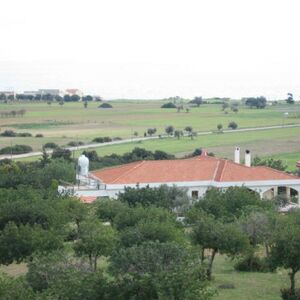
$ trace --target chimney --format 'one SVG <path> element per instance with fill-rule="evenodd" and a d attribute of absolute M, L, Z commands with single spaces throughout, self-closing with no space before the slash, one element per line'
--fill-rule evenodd
<path fill-rule="evenodd" d="M 240 148 L 239 147 L 235 147 L 234 156 L 234 162 L 238 164 L 240 164 Z"/>
<path fill-rule="evenodd" d="M 245 166 L 250 167 L 251 167 L 251 155 L 250 150 L 246 150 L 245 153 Z"/>

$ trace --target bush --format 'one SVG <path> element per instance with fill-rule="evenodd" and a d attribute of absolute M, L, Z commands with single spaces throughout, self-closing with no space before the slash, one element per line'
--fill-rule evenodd
<path fill-rule="evenodd" d="M 54 149 L 52 155 L 52 159 L 62 158 L 66 160 L 71 161 L 71 156 L 72 154 L 70 150 L 58 147 Z"/>
<path fill-rule="evenodd" d="M 174 103 L 170 102 L 164 104 L 160 107 L 163 108 L 176 108 L 176 105 Z"/>
<path fill-rule="evenodd" d="M 237 129 L 238 125 L 236 122 L 233 121 L 228 124 L 228 128 L 230 128 L 234 130 Z"/>
<path fill-rule="evenodd" d="M 79 142 L 75 141 L 70 141 L 67 145 L 71 147 L 74 147 L 84 145 L 84 142 L 78 141 Z"/>
<path fill-rule="evenodd" d="M 59 147 L 56 143 L 52 142 L 47 142 L 49 143 L 44 144 L 44 148 L 55 149 Z"/>
<path fill-rule="evenodd" d="M 43 138 L 44 137 L 43 134 L 36 134 L 35 137 L 38 138 Z"/>
<path fill-rule="evenodd" d="M 248 256 L 244 258 L 236 263 L 234 267 L 236 271 L 251 272 L 267 272 L 271 271 L 270 268 L 270 266 L 266 258 L 262 258 L 255 256 Z"/>
<path fill-rule="evenodd" d="M 23 133 L 17 133 L 17 136 L 20 137 L 32 137 L 32 134 L 30 133 L 25 132 Z"/>
<path fill-rule="evenodd" d="M 103 143 L 110 142 L 113 140 L 109 137 L 98 137 L 96 138 L 95 138 L 91 141 L 97 143 Z"/>
<path fill-rule="evenodd" d="M 107 103 L 102 103 L 102 104 L 97 107 L 100 108 L 113 108 L 113 106 L 111 104 Z"/>
<path fill-rule="evenodd" d="M 6 137 L 16 137 L 17 136 L 16 132 L 15 132 L 12 130 L 5 130 L 1 135 L 1 136 Z"/>
<path fill-rule="evenodd" d="M 0 151 L 0 154 L 21 154 L 28 153 L 33 151 L 32 147 L 27 145 L 16 145 L 14 146 L 2 148 Z"/>
<path fill-rule="evenodd" d="M 297 289 L 293 295 L 290 289 L 281 289 L 281 296 L 283 300 L 300 300 L 300 289 Z"/>

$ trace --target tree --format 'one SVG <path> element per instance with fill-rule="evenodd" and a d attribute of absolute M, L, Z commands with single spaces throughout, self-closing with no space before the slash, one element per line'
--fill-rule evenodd
<path fill-rule="evenodd" d="M 87 108 L 88 106 L 88 102 L 86 101 L 84 101 L 84 108 Z"/>
<path fill-rule="evenodd" d="M 84 101 L 89 101 L 87 102 L 92 101 L 93 101 L 93 97 L 89 95 L 82 97 L 83 102 Z"/>
<path fill-rule="evenodd" d="M 205 300 L 210 299 L 214 292 L 209 291 L 207 281 L 202 267 L 197 256 L 187 248 L 173 243 L 167 243 L 147 242 L 140 245 L 136 245 L 130 248 L 122 249 L 112 254 L 110 271 L 118 280 L 117 285 L 119 289 L 116 291 L 121 295 L 115 299 L 135 299 L 139 300 L 146 299 L 176 299 Z"/>
<path fill-rule="evenodd" d="M 183 131 L 181 130 L 175 130 L 174 133 L 174 137 L 177 137 L 178 141 L 182 135 L 183 137 Z"/>
<path fill-rule="evenodd" d="M 222 124 L 218 124 L 217 127 L 218 131 L 221 132 L 223 128 L 223 125 Z"/>
<path fill-rule="evenodd" d="M 81 101 L 79 100 L 82 98 L 79 98 L 81 97 L 75 94 L 74 94 L 70 97 L 70 101 L 75 102 Z"/>
<path fill-rule="evenodd" d="M 242 253 L 246 251 L 248 247 L 248 241 L 246 236 L 233 224 L 225 224 L 207 215 L 202 214 L 201 218 L 199 218 L 193 228 L 191 235 L 192 241 L 202 247 L 202 260 L 204 260 L 204 249 L 210 249 L 211 253 L 206 271 L 208 279 L 211 280 L 212 278 L 212 272 L 213 264 L 215 256 L 218 252 L 232 256 Z"/>
<path fill-rule="evenodd" d="M 203 100 L 201 96 L 197 96 L 199 97 L 194 97 L 194 99 L 190 101 L 191 104 L 195 104 L 198 108 L 203 102 Z"/>
<path fill-rule="evenodd" d="M 99 220 L 95 219 L 91 219 L 86 221 L 81 224 L 79 231 L 79 240 L 75 243 L 74 248 L 75 251 L 78 256 L 82 256 L 86 255 L 88 257 L 90 265 L 96 272 L 97 268 L 97 261 L 100 256 L 109 256 L 116 245 L 118 239 L 116 231 L 110 226 L 103 225 Z"/>
<path fill-rule="evenodd" d="M 293 94 L 291 93 L 287 93 L 287 97 L 286 102 L 289 104 L 294 104 L 295 102 L 293 96 Z"/>
<path fill-rule="evenodd" d="M 290 280 L 290 287 L 289 292 L 291 296 L 295 296 L 296 292 L 295 283 L 295 277 L 297 273 L 300 269 L 300 251 L 299 253 L 300 245 L 300 229 L 298 225 L 292 224 L 283 224 L 278 230 L 275 235 L 272 246 L 270 255 L 273 266 L 278 267 L 282 267 L 291 271 L 288 273 Z M 292 297 L 288 299 L 293 299 Z"/>
<path fill-rule="evenodd" d="M 147 131 L 147 133 L 151 136 L 156 133 L 157 129 L 156 131 L 156 128 L 148 128 Z"/>
<path fill-rule="evenodd" d="M 134 131 L 134 136 L 137 137 L 138 137 L 139 133 L 136 131 Z"/>
<path fill-rule="evenodd" d="M 225 111 L 229 106 L 230 105 L 226 102 L 223 102 L 222 107 L 222 111 Z"/>
<path fill-rule="evenodd" d="M 287 165 L 284 164 L 282 160 L 279 159 L 269 158 L 264 159 L 259 157 L 260 156 L 255 156 L 252 163 L 254 167 L 255 166 L 265 166 L 282 171 L 284 171 L 287 169 Z"/>
<path fill-rule="evenodd" d="M 52 159 L 62 158 L 66 160 L 71 161 L 71 156 L 72 154 L 70 150 L 68 149 L 66 149 L 58 147 L 54 149 L 52 153 Z"/>
<path fill-rule="evenodd" d="M 251 108 L 256 107 L 258 109 L 262 109 L 266 107 L 267 101 L 265 97 L 263 96 L 259 96 L 261 97 L 253 97 L 245 98 L 245 105 L 250 107 Z"/>
<path fill-rule="evenodd" d="M 51 162 L 51 160 L 45 148 L 43 146 L 42 156 L 40 160 L 41 166 L 44 167 Z"/>
<path fill-rule="evenodd" d="M 194 137 L 196 133 L 194 131 L 193 133 L 193 128 L 190 126 L 186 126 L 184 130 L 188 133 L 188 135 L 192 140 L 193 138 Z"/>
<path fill-rule="evenodd" d="M 170 136 L 173 135 L 174 131 L 174 127 L 172 126 L 167 126 L 165 129 L 165 131 L 169 137 Z"/>
<path fill-rule="evenodd" d="M 237 129 L 238 125 L 236 122 L 232 121 L 228 124 L 228 128 L 233 129 L 233 130 Z"/>

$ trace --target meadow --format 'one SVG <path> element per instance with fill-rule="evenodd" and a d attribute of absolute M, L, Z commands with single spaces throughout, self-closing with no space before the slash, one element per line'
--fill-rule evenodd
<path fill-rule="evenodd" d="M 205 104 L 198 107 L 190 107 L 188 114 L 184 110 L 178 113 L 176 109 L 163 109 L 159 107 L 166 101 L 154 100 L 117 100 L 111 101 L 113 109 L 98 109 L 99 102 L 90 102 L 88 107 L 84 108 L 83 103 L 66 103 L 62 106 L 56 103 L 49 105 L 45 103 L 24 103 L 0 104 L 0 111 L 8 111 L 20 109 L 26 109 L 24 117 L 8 118 L 0 118 L 0 124 L 1 132 L 7 129 L 11 129 L 17 132 L 30 132 L 34 137 L 0 137 L 0 147 L 8 146 L 12 144 L 24 144 L 31 145 L 34 150 L 41 150 L 43 144 L 47 142 L 54 142 L 64 147 L 71 141 L 81 141 L 88 144 L 96 137 L 120 137 L 124 139 L 133 137 L 135 132 L 141 137 L 148 128 L 157 128 L 157 134 L 163 134 L 167 125 L 172 125 L 176 129 L 182 130 L 187 126 L 192 126 L 194 131 L 201 132 L 216 130 L 218 124 L 222 124 L 225 130 L 229 122 L 234 121 L 238 124 L 238 128 L 260 127 L 274 125 L 300 124 L 300 104 L 288 105 L 283 103 L 273 106 L 268 106 L 264 109 L 253 109 L 240 105 L 238 113 L 234 113 L 229 108 L 225 114 L 220 104 Z M 192 140 L 186 137 L 179 140 L 172 138 L 166 138 L 155 140 L 96 148 L 100 155 L 115 153 L 123 153 L 137 146 L 143 147 L 152 150 L 162 150 L 182 156 L 200 147 L 204 148 L 220 156 L 231 158 L 234 146 L 239 145 L 243 148 L 250 148 L 254 155 L 267 156 L 272 155 L 279 156 L 283 154 L 290 157 L 287 161 L 289 168 L 293 168 L 295 158 L 299 160 L 298 152 L 300 151 L 300 128 L 288 128 L 284 129 L 276 129 L 253 132 L 218 133 L 207 136 L 198 136 Z M 35 138 L 35 134 L 43 134 L 44 138 Z M 186 102 L 183 107 L 188 107 Z"/>

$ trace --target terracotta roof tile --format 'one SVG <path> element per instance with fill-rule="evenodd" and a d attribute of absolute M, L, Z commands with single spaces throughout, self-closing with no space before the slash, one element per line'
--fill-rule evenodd
<path fill-rule="evenodd" d="M 206 156 L 200 156 L 193 158 L 187 159 L 152 161 L 141 161 L 95 171 L 91 173 L 103 182 L 109 184 L 126 184 L 149 183 L 185 182 L 194 181 L 217 181 L 222 182 L 239 181 L 274 180 L 299 179 L 300 178 L 283 172 L 266 167 L 247 167 L 241 164 L 237 164 L 229 160 Z"/>

